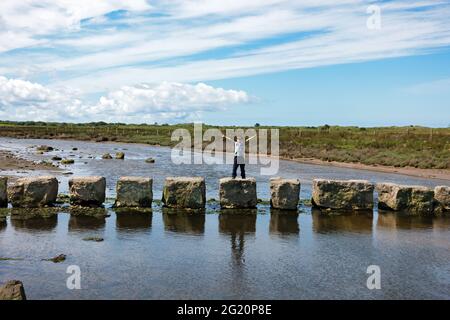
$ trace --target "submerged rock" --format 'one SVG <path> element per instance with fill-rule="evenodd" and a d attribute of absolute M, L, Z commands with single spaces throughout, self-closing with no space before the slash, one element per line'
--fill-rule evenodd
<path fill-rule="evenodd" d="M 75 177 L 69 180 L 69 184 L 70 202 L 72 205 L 87 206 L 101 206 L 105 200 L 106 185 L 106 181 L 104 177 L 94 176 L 90 177 Z"/>
<path fill-rule="evenodd" d="M 153 194 L 152 189 L 153 181 L 151 178 L 139 177 L 120 177 L 117 183 L 116 190 L 116 198 L 115 207 L 151 207 L 153 198 Z"/>
<path fill-rule="evenodd" d="M 89 241 L 100 242 L 104 241 L 104 238 L 98 237 L 87 237 L 83 238 L 83 241 Z"/>
<path fill-rule="evenodd" d="M 63 159 L 62 161 L 61 159 L 61 164 L 66 165 L 70 164 L 74 164 L 75 161 L 72 159 Z"/>
<path fill-rule="evenodd" d="M 148 158 L 144 161 L 147 163 L 155 163 L 155 159 L 153 158 Z"/>
<path fill-rule="evenodd" d="M 121 160 L 125 159 L 125 153 L 123 152 L 117 152 L 115 156 L 115 158 Z"/>
<path fill-rule="evenodd" d="M 296 210 L 299 202 L 300 185 L 300 181 L 297 179 L 292 179 L 272 178 L 270 181 L 271 201 L 270 202 L 272 208 L 286 210 Z"/>
<path fill-rule="evenodd" d="M 51 158 L 51 160 L 56 161 L 61 161 L 62 159 L 62 158 L 58 156 L 55 156 Z"/>
<path fill-rule="evenodd" d="M 35 149 L 38 151 L 45 152 L 49 152 L 54 150 L 54 148 L 50 146 L 46 145 L 43 145 L 39 146 Z"/>
<path fill-rule="evenodd" d="M 59 255 L 49 259 L 41 259 L 44 261 L 50 261 L 54 263 L 58 263 L 62 262 L 66 260 L 66 256 L 65 254 L 61 254 Z"/>
<path fill-rule="evenodd" d="M 255 208 L 257 204 L 256 181 L 254 178 L 248 178 L 244 179 L 236 178 L 237 179 L 229 178 L 221 178 L 220 181 L 219 193 L 220 199 L 220 204 L 221 208 L 237 208 L 241 209 L 246 208 Z"/>
<path fill-rule="evenodd" d="M 70 198 L 69 195 L 65 194 L 58 194 L 57 198 L 55 202 L 55 203 L 60 204 L 68 203 L 70 202 Z"/>
<path fill-rule="evenodd" d="M 373 209 L 374 195 L 374 185 L 368 181 L 362 180 L 350 180 L 348 181 L 338 180 L 313 179 L 312 204 L 316 207 L 326 209 L 348 211 L 371 210 Z"/>
<path fill-rule="evenodd" d="M 56 200 L 58 192 L 58 182 L 56 178 L 51 176 L 44 176 L 40 177 L 19 178 L 8 190 L 10 200 L 14 208 L 15 207 L 27 207 L 27 208 L 48 206 L 54 204 Z"/>
<path fill-rule="evenodd" d="M 0 287 L 0 300 L 26 300 L 25 289 L 24 291 L 23 283 L 20 281 L 16 280 L 12 280 L 1 286 Z"/>
<path fill-rule="evenodd" d="M 434 192 L 432 189 L 420 186 L 406 186 L 389 183 L 381 183 L 376 186 L 378 194 L 378 207 L 383 210 L 404 211 L 413 214 L 430 214 L 433 212 L 434 200 Z"/>
<path fill-rule="evenodd" d="M 108 153 L 106 153 L 102 155 L 102 159 L 112 159 L 112 156 Z"/>
<path fill-rule="evenodd" d="M 8 203 L 7 188 L 7 177 L 0 177 L 0 207 L 7 207 Z"/>
<path fill-rule="evenodd" d="M 184 208 L 197 209 L 205 207 L 206 199 L 206 194 L 205 179 L 201 177 L 167 177 L 165 181 L 162 200 L 166 207 L 177 208 Z"/>

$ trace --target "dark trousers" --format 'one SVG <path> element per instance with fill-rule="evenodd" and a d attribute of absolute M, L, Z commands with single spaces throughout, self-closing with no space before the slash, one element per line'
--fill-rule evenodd
<path fill-rule="evenodd" d="M 241 176 L 244 180 L 246 178 L 245 171 L 245 164 L 242 158 L 240 158 L 238 162 L 238 156 L 235 156 L 234 159 L 233 169 L 232 176 L 234 178 L 236 178 L 237 174 L 237 170 L 239 166 L 240 168 Z"/>

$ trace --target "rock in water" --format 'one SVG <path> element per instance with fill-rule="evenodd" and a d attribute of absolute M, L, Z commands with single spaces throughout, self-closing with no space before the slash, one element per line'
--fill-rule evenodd
<path fill-rule="evenodd" d="M 430 214 L 433 212 L 434 202 L 434 192 L 432 189 L 420 186 L 405 186 L 388 183 L 381 183 L 376 186 L 378 194 L 379 208 L 383 210 L 404 211 L 413 214 Z"/>
<path fill-rule="evenodd" d="M 0 177 L 0 207 L 7 207 L 8 203 L 7 188 L 7 177 Z"/>
<path fill-rule="evenodd" d="M 72 159 L 63 159 L 62 161 L 61 159 L 61 164 L 66 165 L 70 164 L 74 164 L 75 161 Z"/>
<path fill-rule="evenodd" d="M 44 261 L 50 261 L 54 263 L 58 263 L 62 262 L 66 260 L 66 255 L 62 254 L 59 255 L 49 259 L 41 259 Z"/>
<path fill-rule="evenodd" d="M 450 187 L 448 186 L 437 186 L 434 190 L 434 196 L 437 203 L 437 206 L 436 211 L 441 213 L 442 212 L 450 211 Z"/>
<path fill-rule="evenodd" d="M 12 280 L 7 282 L 7 283 L 0 287 L 0 300 L 26 300 L 26 297 L 23 285 L 21 281 L 16 280 Z"/>
<path fill-rule="evenodd" d="M 373 210 L 373 204 L 374 186 L 369 181 L 361 180 L 351 180 L 347 181 L 337 180 L 313 179 L 312 201 L 313 205 L 320 208 L 341 211 L 346 211 Z"/>
<path fill-rule="evenodd" d="M 229 178 L 221 178 L 220 183 L 219 192 L 221 208 L 255 208 L 257 204 L 256 181 L 254 178 L 248 178 L 244 179 L 236 178 L 237 179 Z"/>
<path fill-rule="evenodd" d="M 51 176 L 44 176 L 40 177 L 35 177 L 21 178 L 16 181 L 13 186 L 10 187 L 8 193 L 13 207 L 23 207 L 27 208 L 49 206 L 55 203 L 58 192 L 58 182 L 56 178 Z"/>
<path fill-rule="evenodd" d="M 108 153 L 106 153 L 102 155 L 102 159 L 112 159 L 112 156 Z"/>
<path fill-rule="evenodd" d="M 54 150 L 54 148 L 50 146 L 44 145 L 40 145 L 42 146 L 39 146 L 35 149 L 38 151 L 45 152 L 49 152 Z"/>
<path fill-rule="evenodd" d="M 205 179 L 201 177 L 168 177 L 165 181 L 162 200 L 166 207 L 177 208 L 182 208 L 199 209 L 205 207 L 206 199 L 206 194 Z"/>
<path fill-rule="evenodd" d="M 155 163 L 155 159 L 153 158 L 149 158 L 144 161 L 147 163 Z"/>
<path fill-rule="evenodd" d="M 115 158 L 121 160 L 125 159 L 125 153 L 123 152 L 117 152 Z"/>
<path fill-rule="evenodd" d="M 98 237 L 86 237 L 82 239 L 84 240 L 82 241 L 88 241 L 99 242 L 103 242 L 104 240 L 104 238 Z"/>
<path fill-rule="evenodd" d="M 104 177 L 94 176 L 90 177 L 75 177 L 69 180 L 69 184 L 70 202 L 72 205 L 87 206 L 101 206 L 105 200 L 106 185 L 106 181 Z"/>
<path fill-rule="evenodd" d="M 153 198 L 152 187 L 153 181 L 151 178 L 139 177 L 120 177 L 117 183 L 116 190 L 116 198 L 115 207 L 151 207 Z"/>
<path fill-rule="evenodd" d="M 300 185 L 300 181 L 297 179 L 291 179 L 273 178 L 270 180 L 271 202 L 271 207 L 276 209 L 287 210 L 296 210 L 299 202 Z"/>

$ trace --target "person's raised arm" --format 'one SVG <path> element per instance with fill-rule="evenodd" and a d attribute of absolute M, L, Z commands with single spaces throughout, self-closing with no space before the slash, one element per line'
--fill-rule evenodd
<path fill-rule="evenodd" d="M 222 134 L 222 137 L 227 139 L 231 141 L 233 141 L 233 140 L 225 135 Z"/>
<path fill-rule="evenodd" d="M 251 137 L 246 140 L 247 141 L 248 141 L 256 137 L 258 135 L 255 135 Z"/>

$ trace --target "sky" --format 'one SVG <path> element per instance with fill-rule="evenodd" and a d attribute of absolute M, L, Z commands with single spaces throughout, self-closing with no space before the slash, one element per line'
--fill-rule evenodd
<path fill-rule="evenodd" d="M 234 125 L 346 125 L 365 126 L 420 125 L 436 127 L 450 127 L 450 0 L 407 0 L 385 1 L 347 0 L 197 0 L 127 0 L 0 0 L 0 120 L 77 122 L 178 123 L 199 121 L 211 124 Z"/>

